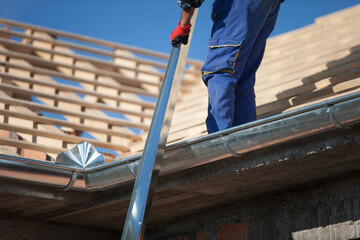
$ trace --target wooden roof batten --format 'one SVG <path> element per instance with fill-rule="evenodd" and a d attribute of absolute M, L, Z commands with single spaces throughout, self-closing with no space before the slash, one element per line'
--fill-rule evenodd
<path fill-rule="evenodd" d="M 3 19 L 0 19 L 0 114 L 2 121 L 0 125 L 0 144 L 6 146 L 16 155 L 25 156 L 28 149 L 40 153 L 38 160 L 51 160 L 59 153 L 82 141 L 90 142 L 107 156 L 107 162 L 141 152 L 155 105 L 155 101 L 162 81 L 168 55 L 79 35 Z M 317 19 L 315 23 L 303 28 L 269 39 L 263 62 L 258 72 L 256 86 L 258 118 L 263 118 L 319 102 L 359 91 L 360 81 L 360 33 L 354 29 L 360 17 L 360 4 L 351 8 Z M 172 143 L 181 141 L 206 134 L 205 120 L 207 104 L 207 91 L 201 80 L 200 71 L 201 61 L 189 60 L 176 107 L 168 141 Z M 58 114 L 55 118 L 50 114 Z"/>
<path fill-rule="evenodd" d="M 68 33 L 2 19 L 0 23 L 6 26 L 1 29 L 0 50 L 2 71 L 0 72 L 2 81 L 0 89 L 4 93 L 0 100 L 4 107 L 2 112 L 5 123 L 1 128 L 28 138 L 23 146 L 29 149 L 41 150 L 39 141 L 41 137 L 62 140 L 59 147 L 71 147 L 73 143 L 85 140 L 92 143 L 96 146 L 116 151 L 120 154 L 130 154 L 130 148 L 125 146 L 135 142 L 143 142 L 144 137 L 128 129 L 135 128 L 145 132 L 148 128 L 158 91 L 164 74 L 159 69 L 164 69 L 167 65 L 158 61 L 149 59 L 159 58 L 163 61 L 167 59 L 168 55 L 99 40 Z M 72 51 L 72 49 L 107 56 L 113 58 L 110 62 L 99 58 L 86 56 Z M 37 129 L 38 126 L 43 127 L 49 124 L 59 124 L 59 133 L 47 134 L 46 130 Z M 97 138 L 97 140 L 67 136 L 62 136 L 69 131 L 78 136 L 83 132 L 88 132 Z M 38 114 L 42 111 L 64 115 L 66 120 L 50 118 Z M 36 114 L 16 112 L 16 107 L 26 107 L 31 111 L 35 109 Z M 76 43 L 71 40 L 84 41 L 102 47 L 100 48 Z M 53 80 L 59 78 L 77 83 L 68 85 Z M 33 96 L 42 100 L 45 104 L 29 101 Z M 111 112 L 123 115 L 124 120 L 111 116 Z M 27 127 L 20 127 L 25 120 L 34 122 Z M 3 138 L 3 144 L 9 146 L 17 145 Z M 143 59 L 131 54 L 130 51 L 147 57 Z M 60 148 L 56 148 L 49 153 L 57 153 Z M 22 38 L 21 43 L 11 37 Z M 57 38 L 66 38 L 72 41 L 68 42 Z M 109 94 L 107 90 L 112 90 L 116 94 Z M 192 74 L 191 70 L 187 69 L 187 75 Z M 125 51 L 119 54 L 118 49 Z M 84 97 L 74 96 L 75 93 Z M 114 50 L 104 50 L 105 47 Z M 110 114 L 105 114 L 105 110 Z"/>

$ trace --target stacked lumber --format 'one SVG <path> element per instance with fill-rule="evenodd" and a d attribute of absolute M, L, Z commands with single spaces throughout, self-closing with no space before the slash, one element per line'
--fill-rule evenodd
<path fill-rule="evenodd" d="M 315 23 L 301 29 L 273 38 L 269 40 L 263 63 L 259 70 L 256 87 L 258 111 L 260 117 L 270 115 L 310 104 L 314 101 L 328 97 L 333 98 L 342 93 L 348 94 L 349 91 L 356 90 L 360 86 L 359 81 L 360 61 L 360 32 L 358 26 L 360 19 L 360 5 L 354 7 L 317 19 Z"/>
<path fill-rule="evenodd" d="M 0 145 L 0 153 L 27 156 L 40 160 L 53 160 L 58 153 L 66 150 L 75 144 L 83 141 L 90 142 L 101 152 L 105 154 L 108 161 L 131 155 L 142 151 L 169 56 L 164 54 L 65 32 L 7 20 L 0 18 Z M 269 39 L 263 62 L 257 74 L 256 95 L 258 119 L 309 105 L 318 102 L 359 91 L 360 81 L 360 33 L 356 24 L 360 21 L 360 5 L 317 19 L 315 23 L 303 28 Z M 207 92 L 200 75 L 201 61 L 188 60 L 172 123 L 168 142 L 173 143 L 206 134 L 205 120 L 207 113 Z"/>
<path fill-rule="evenodd" d="M 1 118 L 0 129 L 0 145 L 8 147 L 6 153 L 12 150 L 13 154 L 23 156 L 39 152 L 37 160 L 54 160 L 57 154 L 70 148 L 75 144 L 86 141 L 92 144 L 101 152 L 105 154 L 108 161 L 141 151 L 146 137 L 169 56 L 164 54 L 50 29 L 3 19 L 0 19 L 0 114 Z M 199 78 L 200 62 L 189 59 L 181 95 Z M 139 147 L 133 151 L 133 146 Z"/>

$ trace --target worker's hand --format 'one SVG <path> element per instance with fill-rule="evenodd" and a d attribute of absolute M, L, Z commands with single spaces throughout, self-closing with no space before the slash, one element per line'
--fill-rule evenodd
<path fill-rule="evenodd" d="M 178 24 L 177 28 L 174 29 L 170 36 L 171 44 L 174 47 L 179 47 L 180 44 L 184 44 L 185 46 L 188 42 L 188 39 L 190 31 L 192 25 L 190 24 L 186 26 L 182 27 L 178 22 Z"/>

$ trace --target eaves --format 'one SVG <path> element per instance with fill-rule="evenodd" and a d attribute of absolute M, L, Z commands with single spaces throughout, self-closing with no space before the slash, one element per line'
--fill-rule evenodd
<path fill-rule="evenodd" d="M 162 176 L 169 175 L 187 169 L 232 157 L 238 157 L 245 153 L 313 135 L 339 128 L 344 128 L 356 123 L 360 122 L 360 92 L 274 116 L 216 133 L 207 135 L 170 145 L 166 148 L 160 174 Z M 134 180 L 142 154 L 138 154 L 113 162 L 93 167 L 85 168 L 39 161 L 3 155 L 0 155 L 0 178 L 17 181 L 18 183 L 44 185 L 52 188 L 84 192 L 105 191 L 130 183 Z"/>

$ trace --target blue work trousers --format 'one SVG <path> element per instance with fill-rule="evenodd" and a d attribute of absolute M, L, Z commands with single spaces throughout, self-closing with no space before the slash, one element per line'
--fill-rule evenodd
<path fill-rule="evenodd" d="M 262 60 L 265 48 L 266 40 L 274 28 L 280 5 L 280 0 L 215 0 L 213 4 L 212 14 L 213 26 L 207 55 L 201 70 L 204 82 L 208 89 L 209 98 L 208 115 L 206 122 L 207 128 L 209 133 L 225 129 L 255 120 L 256 118 L 256 111 L 254 87 L 255 81 L 255 74 Z"/>

